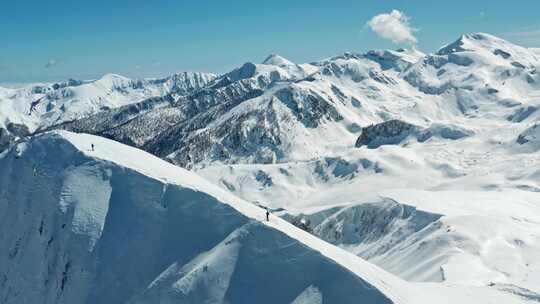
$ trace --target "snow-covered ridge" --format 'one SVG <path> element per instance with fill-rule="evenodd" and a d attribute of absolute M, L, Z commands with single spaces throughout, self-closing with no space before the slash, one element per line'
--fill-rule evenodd
<path fill-rule="evenodd" d="M 3 127 L 9 123 L 13 123 L 25 126 L 31 131 L 67 121 L 81 118 L 94 113 L 140 101 L 147 98 L 162 96 L 169 94 L 186 95 L 204 86 L 216 77 L 212 74 L 184 72 L 160 79 L 132 79 L 114 74 L 107 74 L 98 79 L 85 81 L 71 79 L 65 82 L 47 84 L 29 85 L 17 88 L 0 88 L 0 126 Z"/>
<path fill-rule="evenodd" d="M 439 55 L 447 55 L 452 53 L 467 52 L 481 52 L 490 53 L 505 59 L 511 59 L 515 62 L 520 62 L 525 65 L 535 65 L 538 63 L 539 59 L 536 54 L 529 49 L 511 43 L 507 41 L 489 34 L 483 33 L 474 33 L 470 34 L 462 35 L 458 40 L 440 49 L 437 53 Z"/>
<path fill-rule="evenodd" d="M 496 297 L 507 303 L 527 303 L 527 299 L 497 290 L 415 285 L 406 282 L 273 216 L 269 222 L 263 222 L 263 210 L 215 187 L 193 173 L 174 166 L 142 151 L 100 137 L 64 132 L 53 132 L 36 136 L 27 142 L 21 143 L 0 157 L 0 163 L 5 170 L 0 173 L 1 197 L 0 245 L 7 249 L 0 254 L 1 297 L 4 303 L 36 302 L 45 303 L 136 303 L 175 302 L 198 303 L 209 301 L 216 303 L 289 303 L 313 293 L 327 301 L 338 303 L 356 303 L 359 298 L 375 303 L 453 303 L 457 301 L 484 303 L 484 297 Z"/>
<path fill-rule="evenodd" d="M 34 132 L 44 130 L 71 121 L 75 121 L 93 114 L 106 113 L 111 110 L 139 102 L 146 103 L 157 103 L 151 107 L 158 107 L 166 103 L 157 99 L 149 100 L 158 97 L 171 100 L 198 90 L 213 80 L 216 76 L 212 74 L 189 72 L 183 72 L 159 79 L 131 79 L 115 74 L 108 74 L 96 80 L 83 81 L 71 79 L 67 81 L 57 83 L 28 85 L 16 88 L 0 88 L 0 150 L 4 150 L 9 144 Z"/>
<path fill-rule="evenodd" d="M 274 53 L 275 54 L 270 54 L 261 64 L 270 65 L 285 66 L 294 65 L 294 63 L 283 57 L 279 55 Z"/>
<path fill-rule="evenodd" d="M 337 250 L 275 217 L 268 223 L 262 225 L 263 210 L 239 199 L 207 182 L 195 174 L 169 164 L 145 152 L 98 137 L 63 132 L 41 134 L 28 142 L 22 143 L 0 158 L 3 169 L 0 179 L 2 194 L 0 201 L 2 224 L 0 239 L 4 251 L 0 259 L 2 283 L 1 294 L 4 303 L 34 302 L 49 303 L 86 303 L 93 300 L 102 303 L 150 303 L 166 299 L 193 303 L 200 301 L 251 303 L 266 293 L 260 303 L 291 301 L 310 285 L 315 285 L 325 298 L 344 303 L 353 303 L 359 296 L 378 303 L 403 303 L 394 299 L 396 291 L 384 284 L 385 280 L 399 284 L 405 283 L 353 256 L 346 263 L 337 259 L 351 254 Z M 264 275 L 266 284 L 253 280 L 251 286 L 261 292 L 239 293 L 256 275 Z M 299 261 L 289 265 L 286 259 L 308 254 Z M 338 278 L 343 286 L 339 287 L 324 283 Z M 290 284 L 284 284 L 283 272 L 289 272 Z M 350 292 L 342 293 L 338 288 L 346 288 Z M 46 256 L 42 263 L 36 256 Z M 260 257 L 260 263 L 249 262 Z M 223 264 L 222 259 L 233 259 Z M 285 250 L 279 245 L 288 244 Z M 269 295 L 274 285 L 277 289 Z"/>

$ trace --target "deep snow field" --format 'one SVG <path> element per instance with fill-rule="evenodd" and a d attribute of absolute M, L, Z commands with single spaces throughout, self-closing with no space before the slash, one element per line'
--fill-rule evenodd
<path fill-rule="evenodd" d="M 372 51 L 365 54 L 347 54 L 300 65 L 274 54 L 259 64 L 248 63 L 224 75 L 181 73 L 164 79 L 134 80 L 111 74 L 98 80 L 0 89 L 0 303 L 488 303 L 540 303 L 540 73 L 540 56 L 537 50 L 524 48 L 485 33 L 465 35 L 431 55 L 414 50 Z M 271 210 L 271 221 L 265 222 L 263 206 Z"/>

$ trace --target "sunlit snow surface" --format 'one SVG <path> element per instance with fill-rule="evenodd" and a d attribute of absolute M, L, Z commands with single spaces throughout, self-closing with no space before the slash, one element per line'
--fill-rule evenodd
<path fill-rule="evenodd" d="M 165 87 L 146 95 L 130 80 L 123 94 L 105 109 L 71 107 L 67 100 L 64 114 L 52 105 L 37 116 L 27 115 L 31 100 L 14 96 L 26 92 L 20 89 L 0 89 L 0 118 L 28 126 L 32 130 L 42 126 L 55 127 L 54 120 L 64 122 L 59 128 L 102 135 L 146 150 L 175 164 L 193 169 L 187 172 L 139 150 L 96 137 L 65 132 L 44 134 L 1 153 L 0 190 L 0 243 L 4 248 L 0 268 L 0 296 L 16 304 L 23 293 L 30 302 L 43 298 L 49 303 L 250 303 L 356 303 L 361 299 L 375 303 L 530 303 L 540 302 L 540 57 L 538 51 L 520 47 L 487 34 L 464 35 L 435 54 L 423 54 L 415 50 L 383 51 L 343 55 L 299 66 L 274 53 L 261 64 L 248 63 L 222 76 L 186 76 L 177 82 L 191 88 L 176 94 Z M 273 214 L 269 223 L 264 222 L 264 212 L 255 205 L 269 206 Z M 140 99 L 170 94 L 172 98 L 140 103 Z M 296 229 L 286 221 L 304 225 L 312 234 Z M 121 76 L 108 75 L 105 79 L 123 82 Z M 157 86 L 145 81 L 143 91 Z"/>

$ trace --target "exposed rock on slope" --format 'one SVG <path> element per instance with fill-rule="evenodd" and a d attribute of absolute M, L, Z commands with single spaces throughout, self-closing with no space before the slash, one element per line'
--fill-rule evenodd
<path fill-rule="evenodd" d="M 375 148 L 381 145 L 390 144 L 397 144 L 401 142 L 410 135 L 419 131 L 419 127 L 399 120 L 391 120 L 382 123 L 366 127 L 362 129 L 362 132 L 355 144 L 356 147 L 367 146 L 370 148 Z"/>
<path fill-rule="evenodd" d="M 362 128 L 361 134 L 354 145 L 357 147 L 367 146 L 369 148 L 376 148 L 382 145 L 392 145 L 399 144 L 411 137 L 416 139 L 420 142 L 423 142 L 433 137 L 439 137 L 444 139 L 455 140 L 473 135 L 472 131 L 459 127 L 450 125 L 434 124 L 428 128 L 423 128 L 398 120 L 390 120 L 381 123 Z"/>
<path fill-rule="evenodd" d="M 14 124 L 14 123 L 8 122 L 5 128 L 0 128 L 0 152 L 7 148 L 9 145 L 18 139 L 23 138 L 31 134 L 28 129 L 25 125 Z"/>
<path fill-rule="evenodd" d="M 533 147 L 533 149 L 540 149 L 540 123 L 536 123 L 526 129 L 521 133 L 519 135 L 516 141 L 518 144 L 523 145 L 527 145 Z"/>
<path fill-rule="evenodd" d="M 332 243 L 361 256 L 410 281 L 447 282 L 451 284 L 420 284 L 429 288 L 417 290 L 401 281 L 385 277 L 384 284 L 367 278 L 385 276 L 378 272 L 353 271 L 397 303 L 406 298 L 411 303 L 476 303 L 495 299 L 502 303 L 537 301 L 540 278 L 539 216 L 540 166 L 536 133 L 540 104 L 540 65 L 537 52 L 485 34 L 470 34 L 435 54 L 425 55 L 415 51 L 374 51 L 363 54 L 348 53 L 309 64 L 295 64 L 277 55 L 270 56 L 263 64 L 248 63 L 230 72 L 180 93 L 170 92 L 163 83 L 157 86 L 167 94 L 135 101 L 131 97 L 148 94 L 147 79 L 143 87 L 112 75 L 96 83 L 69 81 L 55 86 L 57 91 L 65 88 L 78 94 L 81 89 L 100 85 L 117 98 L 114 104 L 99 109 L 91 115 L 65 122 L 63 115 L 52 127 L 97 134 L 141 148 L 173 163 L 190 168 L 236 195 L 262 206 L 307 214 L 311 228 L 299 220 L 304 229 L 314 231 Z M 259 256 L 249 248 L 254 234 L 268 234 L 247 223 L 232 227 L 198 255 L 156 270 L 151 283 L 133 297 L 138 301 L 192 301 L 228 299 L 228 286 L 234 290 L 237 283 L 235 273 L 245 273 L 237 267 L 243 255 Z M 26 91 L 0 90 L 0 116 L 9 117 L 3 124 L 27 125 L 29 116 L 34 127 L 44 126 L 55 120 L 59 104 L 50 106 L 53 114 L 17 116 L 6 110 L 22 104 L 19 113 L 27 113 L 30 102 L 13 103 L 26 98 Z M 303 281 L 301 289 L 288 293 L 285 303 L 326 300 L 329 288 Z M 280 229 L 294 240 L 310 241 L 309 247 L 316 248 L 326 257 L 332 245 L 323 250 L 309 235 L 291 235 L 292 231 Z M 141 200 L 161 202 L 166 200 L 149 189 Z M 71 273 L 74 263 L 67 267 L 61 260 L 56 274 Z M 331 258 L 341 264 L 359 260 L 349 255 Z M 365 194 L 386 196 L 393 200 L 364 200 Z M 24 159 L 24 144 L 10 154 Z M 403 295 L 402 290 L 411 290 L 421 295 L 421 299 Z M 353 149 L 359 137 L 365 137 L 364 149 Z M 151 213 L 153 226 L 163 227 L 159 216 Z M 258 265 L 245 268 L 248 273 L 259 273 Z M 16 239 L 10 239 L 9 248 L 20 248 Z M 27 229 L 39 231 L 41 220 L 32 220 L 37 224 Z M 282 255 L 265 247 L 263 254 Z M 145 177 L 151 171 L 162 166 L 145 167 Z M 88 154 L 89 143 L 78 150 Z M 33 192 L 30 185 L 20 193 Z M 353 262 L 345 268 L 358 270 Z M 99 248 L 101 240 L 97 239 L 93 248 Z M 105 173 L 97 180 L 109 180 Z M 146 188 L 133 181 L 134 188 Z M 101 151 L 102 142 L 93 153 Z M 46 94 L 38 89 L 33 94 Z M 133 223 L 121 217 L 121 222 Z"/>

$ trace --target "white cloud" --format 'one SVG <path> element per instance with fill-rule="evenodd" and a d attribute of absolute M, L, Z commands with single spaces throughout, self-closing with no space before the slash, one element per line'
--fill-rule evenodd
<path fill-rule="evenodd" d="M 408 43 L 415 44 L 417 40 L 413 33 L 418 30 L 410 26 L 409 21 L 411 19 L 402 12 L 398 10 L 393 10 L 389 13 L 385 13 L 374 16 L 371 20 L 367 22 L 367 26 L 374 32 L 381 37 L 390 40 L 394 43 Z"/>
<path fill-rule="evenodd" d="M 55 59 L 51 59 L 45 64 L 45 68 L 51 68 L 57 65 L 58 63 Z"/>

